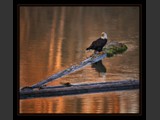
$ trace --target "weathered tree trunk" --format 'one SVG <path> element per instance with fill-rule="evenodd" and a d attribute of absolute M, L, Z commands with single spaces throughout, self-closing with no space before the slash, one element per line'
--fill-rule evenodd
<path fill-rule="evenodd" d="M 41 90 L 37 90 L 37 88 L 39 89 L 41 88 L 48 83 L 59 78 L 74 72 L 81 69 L 86 66 L 92 64 L 101 60 L 106 57 L 110 57 L 114 55 L 115 54 L 122 53 L 127 50 L 127 46 L 121 43 L 115 42 L 112 42 L 108 43 L 107 47 L 103 49 L 103 53 L 101 54 L 96 53 L 91 56 L 78 64 L 71 66 L 71 67 L 59 72 L 59 73 L 53 75 L 44 80 L 43 80 L 38 83 L 28 87 L 25 87 L 21 88 L 20 92 L 20 96 L 21 98 L 25 98 L 41 96 L 49 96 L 66 95 L 71 94 L 86 93 L 92 91 L 103 91 L 114 90 L 130 88 L 134 87 L 136 84 L 136 86 L 138 85 L 137 81 L 135 82 L 123 81 L 121 84 L 120 82 L 110 83 L 107 82 L 102 84 L 100 83 L 93 84 L 77 85 L 71 85 L 71 87 L 67 87 L 62 86 L 56 87 L 58 86 L 52 87 L 44 87 L 45 88 Z M 70 86 L 70 83 L 69 83 L 65 85 L 68 86 Z M 111 87 L 109 86 L 110 84 L 111 86 Z"/>
<path fill-rule="evenodd" d="M 112 42 L 108 43 L 107 47 L 103 49 L 103 54 L 94 54 L 90 57 L 80 63 L 76 65 L 72 66 L 69 68 L 58 73 L 51 76 L 44 80 L 43 80 L 40 82 L 29 87 L 33 89 L 36 88 L 40 87 L 48 83 L 49 82 L 50 82 L 57 79 L 58 78 L 62 77 L 69 74 L 81 69 L 86 66 L 92 64 L 101 60 L 107 56 L 108 57 L 110 57 L 114 55 L 115 54 L 121 53 L 125 51 L 126 51 L 127 48 L 126 45 L 125 45 L 121 43 L 116 42 Z"/>
<path fill-rule="evenodd" d="M 86 66 L 96 62 L 100 60 L 101 60 L 106 57 L 106 54 L 105 53 L 101 54 L 103 55 L 95 54 L 91 57 L 90 57 L 83 61 L 79 64 L 72 66 L 71 67 L 64 70 L 58 73 L 53 75 L 46 79 L 36 84 L 31 86 L 30 88 L 32 88 L 32 89 L 40 87 L 48 83 L 49 82 L 50 82 L 57 79 L 58 78 L 62 77 L 69 74 L 81 69 Z"/>
<path fill-rule="evenodd" d="M 60 96 L 67 95 L 82 94 L 86 93 L 103 92 L 110 91 L 121 90 L 138 89 L 139 87 L 139 80 L 123 80 L 125 81 L 108 82 L 95 83 L 85 84 L 81 84 L 73 85 L 71 84 L 63 86 L 58 86 L 46 87 L 39 89 L 31 89 L 21 90 L 20 93 L 20 99 L 34 98 L 41 97 Z"/>

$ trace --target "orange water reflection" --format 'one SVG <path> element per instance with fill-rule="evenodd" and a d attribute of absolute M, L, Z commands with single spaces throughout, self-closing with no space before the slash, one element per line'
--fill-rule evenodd
<path fill-rule="evenodd" d="M 139 100 L 138 91 L 139 90 L 134 90 L 132 91 L 110 92 L 106 93 L 99 93 L 93 94 L 68 96 L 49 98 L 41 98 L 35 99 L 21 100 L 21 109 L 20 113 L 137 113 L 139 112 L 138 105 L 139 107 L 139 102 L 134 102 Z"/>
<path fill-rule="evenodd" d="M 139 79 L 139 8 L 137 7 L 21 7 L 20 10 L 20 82 L 20 87 L 29 86 L 49 77 L 49 76 L 67 68 L 74 64 L 78 63 L 83 60 L 93 52 L 85 52 L 85 48 L 88 47 L 93 40 L 97 39 L 102 31 L 106 31 L 108 33 L 109 41 L 114 40 L 128 44 L 128 50 L 124 54 L 116 56 L 112 58 L 106 58 L 95 65 L 88 66 L 81 70 L 49 83 L 48 85 L 57 85 L 63 82 L 82 83 L 111 81 L 129 79 Z M 135 113 L 139 112 L 139 93 L 137 89 L 132 91 L 112 92 L 95 94 L 79 95 L 62 97 L 48 98 L 41 98 L 24 100 L 20 100 L 20 113 L 92 113 Z"/>

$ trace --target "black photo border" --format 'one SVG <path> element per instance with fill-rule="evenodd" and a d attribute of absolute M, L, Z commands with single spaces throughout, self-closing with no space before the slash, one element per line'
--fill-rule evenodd
<path fill-rule="evenodd" d="M 59 0 L 58 1 L 44 0 L 36 1 L 38 0 L 31 0 L 33 1 L 25 0 L 17 0 L 16 2 L 14 1 L 13 11 L 14 13 L 14 24 L 13 28 L 14 44 L 14 53 L 16 54 L 16 58 L 14 55 L 14 68 L 16 68 L 14 75 L 15 80 L 14 81 L 13 87 L 14 97 L 14 103 L 13 110 L 14 116 L 17 120 L 30 119 L 37 119 L 50 120 L 55 118 L 53 117 L 60 118 L 65 117 L 69 119 L 74 119 L 78 117 L 78 119 L 82 119 L 81 117 L 91 118 L 100 119 L 103 117 L 110 120 L 112 119 L 119 120 L 145 120 L 146 118 L 146 1 L 144 0 L 132 0 L 128 1 L 120 0 L 122 1 L 107 0 L 106 2 L 96 3 L 88 1 L 88 3 L 82 2 L 82 1 L 78 3 L 68 2 L 70 1 L 63 2 Z M 140 39 L 140 50 L 140 54 L 139 58 L 140 62 L 140 110 L 139 108 L 140 113 L 138 114 L 88 114 L 20 114 L 19 111 L 19 28 L 20 30 L 19 21 L 19 10 L 20 6 L 139 6 L 140 14 L 139 13 L 140 23 L 140 27 L 139 25 L 140 31 L 139 37 Z"/>

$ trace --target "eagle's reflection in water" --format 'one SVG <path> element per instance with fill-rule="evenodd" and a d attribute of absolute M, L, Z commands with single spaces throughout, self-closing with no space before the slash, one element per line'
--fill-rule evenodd
<path fill-rule="evenodd" d="M 92 64 L 91 67 L 94 68 L 95 68 L 95 70 L 99 73 L 100 77 L 106 77 L 106 74 L 107 70 L 105 66 L 103 65 L 102 60 L 101 60 L 97 62 Z"/>

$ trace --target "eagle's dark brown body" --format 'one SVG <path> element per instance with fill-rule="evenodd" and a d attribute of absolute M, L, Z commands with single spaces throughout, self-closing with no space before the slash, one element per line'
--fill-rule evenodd
<path fill-rule="evenodd" d="M 107 39 L 104 39 L 100 38 L 95 41 L 93 41 L 91 45 L 87 48 L 86 49 L 86 50 L 90 50 L 91 49 L 96 51 L 101 52 L 103 47 L 106 45 L 107 41 Z"/>
<path fill-rule="evenodd" d="M 106 45 L 107 41 L 107 34 L 104 32 L 102 32 L 101 35 L 101 37 L 94 41 L 92 43 L 88 48 L 85 49 L 87 50 L 91 50 L 89 49 L 95 50 L 96 53 L 96 51 L 101 52 L 104 46 Z"/>

